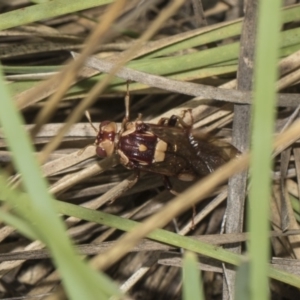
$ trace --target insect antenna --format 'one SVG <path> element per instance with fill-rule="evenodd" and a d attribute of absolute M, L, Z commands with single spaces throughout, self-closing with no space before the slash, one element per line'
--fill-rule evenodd
<path fill-rule="evenodd" d="M 91 126 L 95 131 L 97 134 L 98 132 L 98 130 L 94 125 L 91 120 L 91 117 L 89 111 L 86 110 L 85 113 L 85 115 L 89 122 Z"/>
<path fill-rule="evenodd" d="M 127 81 L 127 90 L 124 101 L 125 103 L 125 117 L 126 121 L 129 121 L 129 117 L 130 101 L 129 86 L 129 81 Z"/>
<path fill-rule="evenodd" d="M 85 113 L 85 115 L 91 126 L 95 131 L 98 135 L 98 131 L 97 129 L 94 125 L 91 120 L 91 117 L 89 111 L 86 110 Z M 89 146 L 94 145 L 96 144 L 94 143 L 95 144 L 90 144 L 86 146 L 82 149 L 77 152 L 77 155 L 80 156 Z"/>

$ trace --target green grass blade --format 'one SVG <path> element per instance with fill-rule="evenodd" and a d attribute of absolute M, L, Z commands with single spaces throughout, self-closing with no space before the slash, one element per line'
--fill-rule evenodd
<path fill-rule="evenodd" d="M 253 116 L 253 122 L 250 176 L 251 174 L 251 185 L 249 195 L 249 216 L 248 221 L 250 232 L 249 254 L 250 258 L 250 291 L 251 299 L 268 299 L 269 294 L 267 262 L 269 258 L 269 241 L 268 237 L 269 225 L 269 202 L 271 194 L 271 180 L 270 176 L 271 160 L 275 113 L 276 99 L 275 84 L 277 77 L 277 66 L 279 54 L 281 15 L 280 10 L 281 0 L 266 0 L 259 2 L 258 24 L 256 48 L 256 54 L 254 78 L 254 92 L 253 96 L 254 100 L 252 108 Z M 272 7 L 272 14 L 270 14 L 270 7 Z"/>
<path fill-rule="evenodd" d="M 183 266 L 182 270 L 183 274 L 183 299 L 186 300 L 193 300 L 195 299 L 204 300 L 203 287 L 203 286 L 198 265 L 197 258 L 195 254 L 191 252 L 185 252 L 184 258 L 183 261 Z"/>
<path fill-rule="evenodd" d="M 28 223 L 20 218 L 21 217 L 16 216 L 8 211 L 7 212 L 7 208 L 5 208 L 1 207 L 0 212 L 0 221 L 1 221 L 13 227 L 13 228 L 17 228 L 21 234 L 32 240 L 34 240 L 38 239 L 38 237 L 35 232 L 29 224 L 28 226 Z"/>
<path fill-rule="evenodd" d="M 182 248 L 210 257 L 238 266 L 245 258 L 241 256 L 217 246 L 198 241 L 193 238 L 179 235 L 162 229 L 156 229 L 147 236 L 151 239 L 177 247 Z M 55 201 L 55 205 L 58 212 L 62 214 L 97 223 L 118 229 L 124 231 L 132 231 L 139 223 L 99 211 L 89 209 L 68 203 L 66 203 L 59 201 Z M 300 288 L 300 277 L 283 271 L 272 268 L 269 268 L 267 263 L 268 272 L 269 276 L 273 278 L 291 285 Z"/>
<path fill-rule="evenodd" d="M 249 261 L 245 261 L 247 262 L 243 262 L 237 269 L 236 279 L 235 286 L 235 299 L 237 299 L 250 300 L 249 281 L 250 283 L 249 276 L 250 266 Z"/>
<path fill-rule="evenodd" d="M 147 236 L 151 239 L 177 247 L 186 249 L 225 262 L 238 266 L 244 260 L 243 256 L 235 254 L 219 247 L 195 240 L 194 238 L 182 236 L 162 229 L 157 229 Z M 80 219 L 93 222 L 124 231 L 130 231 L 140 224 L 137 222 L 102 212 L 89 209 L 72 204 L 59 201 L 54 201 L 55 209 L 60 213 L 69 216 L 73 216 Z M 273 278 L 291 285 L 300 288 L 300 277 L 283 271 L 268 267 L 269 272 L 269 276 Z M 27 204 L 27 200 L 23 200 L 23 214 L 28 216 L 31 207 Z M 19 195 L 14 191 L 9 190 L 9 193 L 16 193 L 11 195 L 10 198 L 17 199 L 20 197 L 29 197 L 25 194 Z M 7 200 L 6 190 L 5 188 L 0 190 L 0 199 Z M 0 175 L 0 185 L 5 187 L 5 182 Z"/>
<path fill-rule="evenodd" d="M 204 45 L 208 43 L 215 42 L 222 40 L 226 38 L 233 37 L 240 35 L 241 31 L 241 20 L 236 21 L 218 25 L 209 30 L 205 28 L 195 36 L 185 39 L 179 42 L 162 47 L 144 56 L 148 58 L 161 56 L 176 52 L 181 50 Z M 300 5 L 294 5 L 296 6 L 289 7 L 281 11 L 282 16 L 281 20 L 282 24 L 294 21 L 299 20 L 300 12 Z"/>
<path fill-rule="evenodd" d="M 47 187 L 37 162 L 33 154 L 33 150 L 29 138 L 22 125 L 22 119 L 20 114 L 16 110 L 13 102 L 10 98 L 2 76 L 0 74 L 0 122 L 8 145 L 14 156 L 12 156 L 14 164 L 22 176 L 22 182 L 30 197 L 20 196 L 16 193 L 8 188 L 1 176 L 1 199 L 6 200 L 24 219 L 39 238 L 46 244 L 59 271 L 66 289 L 71 299 L 99 299 L 98 295 L 102 295 L 107 297 L 114 294 L 118 294 L 118 291 L 114 285 L 103 276 L 98 275 L 94 270 L 92 270 L 76 255 L 71 243 L 64 230 L 64 227 L 55 210 L 54 203 L 47 191 Z M 103 282 L 104 290 L 102 290 L 99 283 Z"/>
<path fill-rule="evenodd" d="M 226 39 L 227 38 L 236 36 L 240 35 L 241 31 L 241 20 L 232 22 L 228 24 L 223 24 L 213 27 L 217 27 L 207 31 L 207 28 L 203 29 L 204 32 L 196 35 L 192 37 L 173 44 L 169 45 L 143 56 L 145 58 L 150 58 L 162 56 L 182 50 L 191 48 Z"/>
<path fill-rule="evenodd" d="M 59 16 L 70 13 L 79 11 L 97 6 L 108 4 L 114 2 L 111 0 L 90 0 L 80 1 L 58 0 L 52 0 L 54 1 L 43 2 L 39 4 L 21 8 L 20 9 L 1 14 L 0 26 L 0 30 L 2 30 L 14 27 L 19 26 L 38 21 L 50 18 Z"/>

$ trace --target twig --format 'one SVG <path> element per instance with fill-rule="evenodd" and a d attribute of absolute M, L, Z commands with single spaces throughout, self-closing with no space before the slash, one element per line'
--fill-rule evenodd
<path fill-rule="evenodd" d="M 123 67 L 118 70 L 115 75 L 126 80 L 136 81 L 150 86 L 170 91 L 192 96 L 200 96 L 204 98 L 243 104 L 251 104 L 251 93 L 247 91 L 243 91 L 223 89 L 205 85 L 179 81 L 166 78 L 161 76 L 153 75 L 147 73 L 134 70 L 129 68 Z M 87 58 L 85 65 L 89 67 L 105 73 L 110 73 L 115 66 L 115 64 L 106 60 L 97 58 L 92 56 L 92 57 Z M 300 98 L 299 94 L 287 94 L 283 93 L 278 95 L 278 106 L 298 106 L 300 103 Z M 78 57 L 78 53 L 71 52 L 74 58 Z"/>

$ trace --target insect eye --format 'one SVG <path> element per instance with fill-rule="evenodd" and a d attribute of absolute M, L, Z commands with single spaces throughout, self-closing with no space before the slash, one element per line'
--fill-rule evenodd
<path fill-rule="evenodd" d="M 107 153 L 106 153 L 105 149 L 99 146 L 96 148 L 96 152 L 97 156 L 102 158 L 107 157 Z"/>

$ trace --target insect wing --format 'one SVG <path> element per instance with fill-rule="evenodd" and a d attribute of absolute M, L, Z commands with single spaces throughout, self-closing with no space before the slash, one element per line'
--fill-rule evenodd
<path fill-rule="evenodd" d="M 210 171 L 213 171 L 231 159 L 237 157 L 240 153 L 234 146 L 226 142 L 206 134 L 204 134 L 198 131 L 193 131 L 191 136 L 194 140 L 198 142 L 198 144 L 195 148 L 199 150 L 199 156 L 201 156 L 203 161 L 213 170 Z"/>
<path fill-rule="evenodd" d="M 138 165 L 137 168 L 142 171 L 155 173 L 167 176 L 168 177 L 177 177 L 181 175 L 182 174 L 189 174 L 192 179 L 197 175 L 193 173 L 195 172 L 190 168 L 190 164 L 184 159 L 171 152 L 167 152 L 164 161 L 160 162 L 153 163 L 149 165 L 146 166 L 142 165 Z"/>
<path fill-rule="evenodd" d="M 172 127 L 168 126 L 161 126 L 154 124 L 149 124 L 150 130 L 161 139 L 173 146 L 173 150 L 176 154 L 176 157 L 181 157 L 185 159 L 196 174 L 201 177 L 209 174 L 229 160 L 234 154 L 239 153 L 233 146 L 224 142 L 221 148 L 216 139 L 211 138 L 207 135 L 193 132 L 190 130 L 176 126 Z M 230 155 L 225 150 L 225 148 L 229 149 L 233 153 Z"/>

